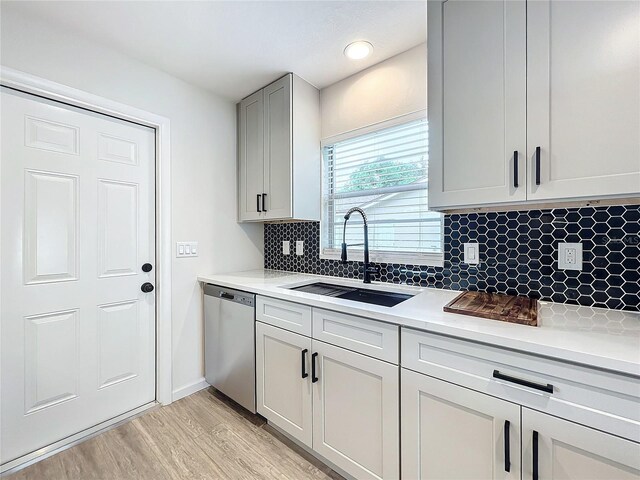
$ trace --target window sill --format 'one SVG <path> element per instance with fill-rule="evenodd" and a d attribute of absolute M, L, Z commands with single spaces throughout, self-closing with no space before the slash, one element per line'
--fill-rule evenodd
<path fill-rule="evenodd" d="M 370 251 L 370 261 L 373 263 L 381 263 L 422 266 L 443 267 L 444 261 L 444 254 L 418 254 L 406 253 L 380 252 Z M 320 255 L 320 259 L 341 260 L 341 254 L 340 250 L 334 249 L 321 249 Z M 363 254 L 362 250 L 354 250 L 348 252 L 348 260 L 363 262 Z"/>

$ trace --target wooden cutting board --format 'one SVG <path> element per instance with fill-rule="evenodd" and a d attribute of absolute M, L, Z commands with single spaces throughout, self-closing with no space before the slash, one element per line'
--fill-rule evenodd
<path fill-rule="evenodd" d="M 490 293 L 471 291 L 467 291 L 459 295 L 453 300 L 443 307 L 443 311 L 447 312 L 503 321 L 533 326 L 537 326 L 538 300 L 532 298 L 494 293 Z"/>

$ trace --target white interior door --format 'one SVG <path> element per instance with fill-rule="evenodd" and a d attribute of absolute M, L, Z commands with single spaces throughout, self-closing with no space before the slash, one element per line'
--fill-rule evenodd
<path fill-rule="evenodd" d="M 5 463 L 154 400 L 155 396 L 155 293 L 142 293 L 141 284 L 155 281 L 155 270 L 145 273 L 141 268 L 146 262 L 155 267 L 154 173 L 155 135 L 152 129 L 3 88 L 1 100 L 1 321 L 1 463 Z"/>

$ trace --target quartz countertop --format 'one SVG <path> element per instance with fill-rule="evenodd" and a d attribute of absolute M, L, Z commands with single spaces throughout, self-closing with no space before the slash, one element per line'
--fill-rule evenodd
<path fill-rule="evenodd" d="M 364 317 L 414 329 L 443 334 L 474 341 L 636 376 L 640 377 L 640 312 L 613 310 L 540 301 L 537 327 L 510 323 L 444 312 L 442 307 L 461 292 L 377 282 L 367 285 L 357 280 L 270 270 L 253 270 L 248 271 L 198 276 L 199 281 L 267 296 Z M 393 307 L 386 307 L 296 291 L 289 288 L 319 282 L 414 294 L 415 296 Z"/>

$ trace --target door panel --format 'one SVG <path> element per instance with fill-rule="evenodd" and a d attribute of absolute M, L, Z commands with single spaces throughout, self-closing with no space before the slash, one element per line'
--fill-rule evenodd
<path fill-rule="evenodd" d="M 318 382 L 314 383 L 313 412 L 313 449 L 326 458 L 355 477 L 363 479 L 388 479 L 397 478 L 399 474 L 399 431 L 398 404 L 399 368 L 391 364 L 318 341 L 313 340 L 313 349 L 318 355 L 316 362 Z"/>
<path fill-rule="evenodd" d="M 293 333 L 256 321 L 256 351 L 257 411 L 271 422 L 309 447 L 312 443 L 312 400 L 310 379 L 311 339 L 298 334 Z M 306 370 L 307 376 L 302 379 L 302 367 Z"/>
<path fill-rule="evenodd" d="M 137 301 L 128 301 L 112 304 L 98 306 L 98 359 L 99 389 L 136 377 L 139 371 L 140 360 L 137 346 L 141 324 Z"/>
<path fill-rule="evenodd" d="M 240 104 L 239 121 L 239 213 L 239 220 L 256 220 L 262 218 L 263 214 L 258 211 L 258 196 L 265 192 L 264 177 L 264 108 L 263 89 L 244 99 Z"/>
<path fill-rule="evenodd" d="M 5 463 L 152 401 L 155 397 L 155 296 L 140 291 L 140 284 L 156 279 L 154 272 L 141 272 L 142 263 L 155 263 L 154 169 L 155 135 L 151 129 L 3 88 L 1 107 L 1 222 L 1 351 L 2 439 L 0 457 Z"/>
<path fill-rule="evenodd" d="M 72 310 L 33 316 L 25 318 L 25 354 L 24 359 L 25 395 L 24 415 L 78 397 L 78 310 Z"/>
<path fill-rule="evenodd" d="M 426 480 L 471 479 L 475 480 L 520 479 L 520 406 L 431 377 L 402 369 L 401 413 L 402 423 L 402 478 L 409 480 Z M 510 458 L 508 470 L 505 453 L 506 432 L 508 428 Z"/>
<path fill-rule="evenodd" d="M 541 1 L 527 2 L 528 42 L 527 111 L 527 149 L 530 160 L 528 195 L 529 200 L 588 197 L 616 194 L 637 194 L 640 190 L 640 50 L 640 3 L 636 1 Z M 535 183 L 535 148 L 540 146 L 540 186 Z"/>
<path fill-rule="evenodd" d="M 138 185 L 133 183 L 116 182 L 98 179 L 98 273 L 99 277 L 103 277 L 127 275 L 135 275 L 139 269 L 137 256 L 138 244 Z"/>
<path fill-rule="evenodd" d="M 79 210 L 78 199 L 78 176 L 66 175 L 56 173 L 27 170 L 25 174 L 25 190 L 24 265 L 24 274 L 25 284 L 29 284 L 77 280 L 78 255 L 77 246 L 79 230 L 78 219 Z"/>
<path fill-rule="evenodd" d="M 640 476 L 640 444 L 539 412 L 523 408 L 522 413 L 523 441 L 523 479 L 528 480 L 533 479 L 534 463 L 534 432 L 537 432 L 538 453 L 537 458 L 538 480 L 637 480 Z"/>
<path fill-rule="evenodd" d="M 264 172 L 266 200 L 264 206 L 266 210 L 265 219 L 291 218 L 292 214 L 292 132 L 291 105 L 291 74 L 264 88 L 264 115 L 265 119 L 264 158 Z"/>
<path fill-rule="evenodd" d="M 429 1 L 429 93 L 430 167 L 429 204 L 434 207 L 443 207 L 519 201 L 526 200 L 525 174 L 526 122 L 526 24 L 525 1 L 449 1 L 442 3 Z M 516 152 L 518 152 L 518 186 L 514 183 Z"/>

